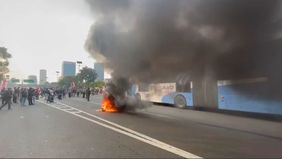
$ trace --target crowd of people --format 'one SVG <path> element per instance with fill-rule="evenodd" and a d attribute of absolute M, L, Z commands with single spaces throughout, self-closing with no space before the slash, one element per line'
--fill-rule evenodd
<path fill-rule="evenodd" d="M 68 96 L 69 98 L 74 97 L 78 97 L 82 96 L 82 98 L 86 98 L 88 102 L 90 99 L 91 94 L 94 95 L 101 94 L 103 93 L 103 89 L 95 89 L 85 88 L 81 88 L 79 89 L 69 89 L 68 92 Z"/>
<path fill-rule="evenodd" d="M 30 106 L 35 104 L 35 100 L 38 100 L 39 98 L 43 98 L 48 102 L 54 102 L 55 97 L 59 100 L 61 100 L 67 96 L 70 98 L 73 97 L 78 97 L 82 96 L 82 98 L 84 98 L 88 101 L 90 101 L 90 96 L 93 95 L 101 94 L 103 93 L 103 89 L 93 89 L 87 88 L 75 89 L 69 88 L 71 89 L 53 88 L 39 88 L 41 87 L 35 88 L 31 88 L 33 87 L 27 88 L 16 87 L 14 88 L 2 89 L 0 93 L 2 101 L 2 105 L 0 106 L 0 110 L 7 105 L 9 110 L 11 109 L 11 105 L 14 104 L 18 104 L 18 103 L 22 106 L 30 105 L 28 106 Z"/>
<path fill-rule="evenodd" d="M 25 88 L 15 87 L 14 89 L 10 88 L 1 90 L 1 93 L 2 105 L 0 108 L 0 110 L 5 106 L 7 105 L 9 110 L 11 109 L 11 105 L 12 103 L 17 104 L 18 102 L 22 105 L 20 106 L 24 106 L 26 105 L 26 101 L 28 101 L 28 105 L 34 105 L 35 98 L 36 99 L 38 99 L 40 93 L 40 89 L 38 88 Z"/>

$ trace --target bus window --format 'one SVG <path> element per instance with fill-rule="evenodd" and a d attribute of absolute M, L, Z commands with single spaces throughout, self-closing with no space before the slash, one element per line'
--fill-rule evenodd
<path fill-rule="evenodd" d="M 146 84 L 142 83 L 144 84 L 139 84 L 139 92 L 148 92 L 149 90 L 149 84 Z"/>
<path fill-rule="evenodd" d="M 191 82 L 182 83 L 178 82 L 176 84 L 176 92 L 191 92 Z"/>

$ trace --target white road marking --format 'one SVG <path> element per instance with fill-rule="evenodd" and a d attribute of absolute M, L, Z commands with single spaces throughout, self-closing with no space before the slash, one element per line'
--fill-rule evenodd
<path fill-rule="evenodd" d="M 70 107 L 75 110 L 78 110 L 78 112 L 71 112 L 64 109 L 60 109 L 60 108 L 54 105 L 53 105 L 39 101 L 37 102 L 39 102 L 46 105 L 68 113 L 76 116 L 94 123 L 99 125 L 117 132 L 133 138 L 143 142 L 159 148 L 167 151 L 182 157 L 187 158 L 203 158 L 201 157 L 196 155 L 178 148 L 160 141 L 156 139 L 150 137 L 141 133 L 135 131 L 131 129 L 124 127 L 120 125 L 104 119 L 97 116 L 78 109 L 70 106 L 63 103 L 57 102 L 58 104 Z M 78 113 L 83 113 L 99 120 L 101 121 L 94 120 L 90 118 L 84 116 Z M 104 122 L 99 122 L 102 121 Z"/>

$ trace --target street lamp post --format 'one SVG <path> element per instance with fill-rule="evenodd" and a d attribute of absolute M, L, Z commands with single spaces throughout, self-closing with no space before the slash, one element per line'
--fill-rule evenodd
<path fill-rule="evenodd" d="M 82 61 L 78 61 L 76 62 L 78 65 L 78 74 L 80 70 L 80 66 L 82 63 Z"/>
<path fill-rule="evenodd" d="M 59 80 L 59 73 L 61 72 L 57 71 L 56 70 L 57 80 L 58 82 Z"/>

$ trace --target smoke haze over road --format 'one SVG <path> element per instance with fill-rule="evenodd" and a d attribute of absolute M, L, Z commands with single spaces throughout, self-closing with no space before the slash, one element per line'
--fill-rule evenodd
<path fill-rule="evenodd" d="M 97 18 L 91 29 L 86 42 L 86 48 L 97 60 L 105 63 L 107 68 L 113 70 L 113 77 L 117 77 L 121 76 L 139 82 L 157 82 L 170 80 L 174 80 L 179 76 L 184 75 L 192 80 L 209 76 L 218 80 L 227 79 L 245 78 L 266 76 L 276 85 L 281 78 L 279 71 L 281 64 L 278 59 L 282 57 L 280 52 L 281 48 L 281 6 L 280 1 L 276 0 L 175 0 L 102 0 L 89 0 L 87 1 Z"/>

